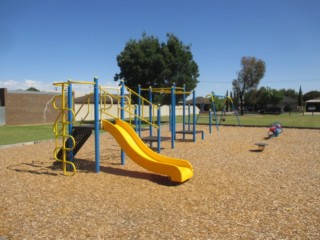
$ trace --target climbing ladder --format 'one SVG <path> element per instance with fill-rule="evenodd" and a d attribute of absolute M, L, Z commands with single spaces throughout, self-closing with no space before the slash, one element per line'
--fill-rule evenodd
<path fill-rule="evenodd" d="M 53 126 L 53 131 L 55 135 L 55 142 L 54 157 L 56 161 L 62 163 L 64 175 L 74 175 L 76 172 L 76 168 L 74 162 L 74 157 L 78 152 L 91 135 L 93 130 L 96 128 L 95 125 L 91 126 L 73 126 L 76 116 L 74 109 L 74 104 L 72 90 L 72 83 L 76 83 L 78 82 L 69 81 L 68 82 L 56 83 L 53 85 L 61 87 L 61 95 L 56 95 L 52 102 L 53 107 L 60 112 L 57 117 Z M 81 84 L 94 84 L 91 82 L 81 82 Z M 72 173 L 68 172 L 72 169 Z M 61 102 L 57 103 L 58 99 Z"/>
<path fill-rule="evenodd" d="M 71 149 L 73 150 L 66 150 L 66 160 L 71 161 L 73 161 L 73 157 L 75 157 L 78 152 L 88 139 L 91 135 L 93 130 L 94 130 L 94 126 L 92 125 L 88 126 L 73 126 L 72 129 L 72 136 L 75 142 L 75 146 Z M 57 158 L 61 160 L 62 160 L 63 154 L 63 149 L 60 149 L 58 153 L 57 154 Z M 68 146 L 72 146 L 73 142 L 73 141 L 70 136 L 67 140 L 65 145 Z"/>

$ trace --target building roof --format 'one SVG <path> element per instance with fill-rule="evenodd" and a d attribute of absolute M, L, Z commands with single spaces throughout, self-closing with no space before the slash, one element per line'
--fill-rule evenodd
<path fill-rule="evenodd" d="M 200 96 L 201 97 L 197 97 L 196 100 L 196 104 L 211 104 L 211 103 L 209 98 L 205 98 Z M 186 101 L 187 104 L 193 104 L 193 99 Z"/>
<path fill-rule="evenodd" d="M 316 98 L 314 99 L 312 99 L 305 102 L 309 103 L 313 103 L 320 102 L 320 98 Z"/>
<path fill-rule="evenodd" d="M 57 95 L 61 94 L 60 92 L 52 91 L 35 91 L 19 90 L 8 90 L 5 88 L 3 89 L 6 89 L 8 94 L 26 94 L 43 95 Z"/>

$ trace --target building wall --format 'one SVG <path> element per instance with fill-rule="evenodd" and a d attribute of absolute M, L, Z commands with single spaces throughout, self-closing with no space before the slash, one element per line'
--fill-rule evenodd
<path fill-rule="evenodd" d="M 56 94 L 52 93 L 26 92 L 8 92 L 5 90 L 1 96 L 3 96 L 1 102 L 6 104 L 3 107 L 3 121 L 2 125 L 16 125 L 39 124 L 50 124 L 54 122 L 60 112 L 52 107 L 52 102 Z M 76 117 L 76 121 L 87 120 L 94 120 L 93 104 L 87 105 L 86 103 L 80 110 L 81 104 L 75 104 L 75 113 L 79 112 Z M 161 116 L 169 116 L 170 108 L 169 106 L 161 106 Z M 114 105 L 108 110 L 113 116 L 118 117 L 118 106 Z M 149 117 L 149 107 L 145 105 L 141 111 L 143 117 Z M 176 116 L 183 116 L 183 106 L 176 106 Z M 56 104 L 59 108 L 61 104 L 60 98 L 58 98 Z M 103 115 L 102 119 L 111 119 L 111 116 Z M 125 111 L 125 118 L 129 118 L 129 114 Z M 200 112 L 196 107 L 196 115 Z M 186 116 L 188 113 L 188 109 L 186 106 Z M 157 112 L 155 111 L 153 116 L 157 116 Z M 132 108 L 130 112 L 135 112 Z M 192 106 L 190 111 L 192 115 Z"/>
<path fill-rule="evenodd" d="M 40 124 L 53 123 L 60 112 L 56 110 L 52 107 L 52 100 L 56 95 L 52 93 L 44 93 L 32 92 L 28 93 L 24 92 L 5 92 L 5 125 L 15 125 L 36 124 Z"/>
<path fill-rule="evenodd" d="M 94 119 L 94 106 L 95 105 L 91 104 L 89 106 L 86 104 L 82 106 L 82 104 L 75 104 L 75 113 L 77 113 L 76 117 L 76 121 L 86 120 L 89 121 L 93 121 Z M 120 113 L 118 111 L 118 107 L 117 105 L 113 105 L 106 111 L 116 117 L 120 117 Z M 170 114 L 170 106 L 165 106 L 160 107 L 161 116 L 169 116 Z M 143 106 L 141 109 L 141 116 L 145 117 L 145 118 L 149 117 L 149 106 Z M 176 106 L 176 116 L 182 116 L 183 114 L 183 106 Z M 101 119 L 112 119 L 113 117 L 109 115 L 104 114 Z M 129 118 L 129 116 L 128 112 L 125 112 L 125 118 Z M 193 112 L 193 108 L 191 105 L 190 110 L 190 114 L 194 113 Z M 185 112 L 186 116 L 188 113 L 188 107 L 186 107 Z M 196 106 L 196 114 L 198 114 L 199 110 Z M 153 114 L 156 118 L 157 115 L 156 110 Z M 132 108 L 130 112 L 132 112 L 133 114 L 134 110 Z M 106 106 L 107 109 L 110 106 Z M 133 115 L 132 118 L 134 118 Z"/>

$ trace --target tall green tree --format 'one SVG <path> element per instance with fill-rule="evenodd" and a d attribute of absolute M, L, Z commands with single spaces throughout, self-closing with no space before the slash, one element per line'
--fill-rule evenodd
<path fill-rule="evenodd" d="M 244 97 L 245 93 L 253 89 L 256 89 L 260 81 L 263 77 L 266 69 L 265 62 L 261 60 L 254 57 L 242 57 L 241 62 L 242 69 L 238 72 L 238 76 L 236 80 L 235 78 L 232 83 L 234 92 L 239 96 L 240 103 L 240 107 L 241 115 L 245 114 L 244 113 Z"/>
<path fill-rule="evenodd" d="M 283 96 L 289 97 L 297 99 L 298 97 L 298 93 L 293 89 L 282 89 L 278 90 L 283 94 Z"/>
<path fill-rule="evenodd" d="M 128 87 L 136 91 L 138 85 L 140 84 L 142 88 L 166 88 L 170 87 L 175 83 L 177 87 L 182 87 L 185 83 L 186 91 L 189 92 L 195 88 L 198 82 L 199 72 L 197 63 L 193 60 L 193 56 L 191 52 L 191 46 L 183 44 L 177 37 L 172 34 L 167 34 L 167 42 L 160 43 L 158 38 L 152 36 L 148 36 L 144 33 L 141 40 L 130 40 L 126 45 L 124 49 L 117 57 L 117 62 L 120 69 L 120 73 L 115 74 L 114 80 L 117 81 L 122 79 Z M 170 104 L 170 95 L 166 95 L 154 94 L 153 98 L 156 103 L 165 104 Z M 177 101 L 181 100 L 182 95 L 177 95 Z M 147 98 L 148 93 L 144 92 L 143 96 Z"/>
<path fill-rule="evenodd" d="M 303 95 L 303 101 L 305 102 L 312 99 L 319 98 L 320 98 L 320 91 L 311 91 L 309 92 L 308 92 Z"/>
<path fill-rule="evenodd" d="M 268 87 L 261 87 L 257 92 L 257 94 L 256 95 L 258 108 L 266 108 L 268 104 L 275 106 L 277 106 L 283 98 L 283 91 L 275 90 L 277 89 L 272 89 Z"/>
<path fill-rule="evenodd" d="M 249 90 L 251 91 L 246 92 L 244 97 L 245 101 L 245 106 L 255 106 L 257 102 L 256 98 L 257 92 L 257 90 L 253 89 Z"/>

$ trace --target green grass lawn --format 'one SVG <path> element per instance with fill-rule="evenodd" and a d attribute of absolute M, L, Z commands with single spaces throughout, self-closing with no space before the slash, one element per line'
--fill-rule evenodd
<path fill-rule="evenodd" d="M 274 122 L 280 122 L 284 128 L 287 127 L 299 127 L 316 128 L 320 128 L 320 115 L 313 115 L 292 114 L 284 113 L 286 114 L 274 115 L 269 115 L 249 114 L 239 117 L 241 125 L 254 126 L 262 126 L 266 127 L 270 126 Z M 46 140 L 50 139 L 54 139 L 53 129 L 53 125 L 52 124 L 48 125 L 42 125 L 20 126 L 0 126 L 0 145 L 4 145 L 17 143 L 24 142 Z M 223 125 L 238 125 L 237 119 L 234 114 L 229 116 L 225 116 L 225 121 L 220 122 Z M 197 124 L 208 124 L 210 118 L 202 116 L 202 117 L 198 119 Z M 162 122 L 164 124 L 168 123 L 169 119 L 168 117 L 163 117 Z M 182 122 L 182 117 L 177 117 L 177 123 Z M 218 115 L 218 120 L 220 119 L 220 115 Z M 192 121 L 192 116 L 190 117 L 191 121 Z M 215 122 L 212 123 L 215 125 Z"/>
<path fill-rule="evenodd" d="M 0 145 L 4 145 L 18 143 L 22 142 L 37 141 L 42 140 L 53 139 L 54 137 L 53 130 L 53 125 L 51 124 L 49 125 L 42 125 L 20 126 L 1 126 L 0 129 Z"/>
<path fill-rule="evenodd" d="M 246 126 L 270 126 L 274 122 L 280 122 L 283 127 L 301 127 L 316 128 L 320 128 L 320 115 L 316 115 L 312 116 L 313 115 L 292 114 L 284 113 L 286 114 L 274 115 L 248 114 L 243 116 L 239 116 L 240 124 Z M 222 116 L 226 121 L 221 121 L 221 125 L 238 125 L 237 119 L 235 115 Z M 198 119 L 198 124 L 208 124 L 209 118 L 202 117 Z M 219 114 L 217 118 L 219 120 L 221 116 Z"/>

